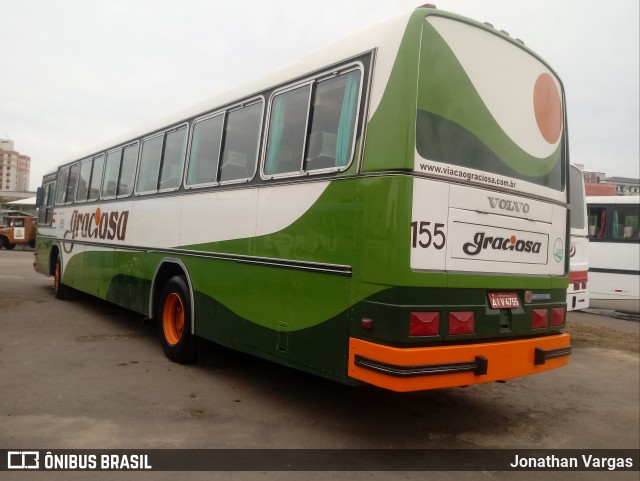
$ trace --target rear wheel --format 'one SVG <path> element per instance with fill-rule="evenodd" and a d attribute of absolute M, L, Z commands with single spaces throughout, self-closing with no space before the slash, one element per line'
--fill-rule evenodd
<path fill-rule="evenodd" d="M 174 362 L 183 363 L 194 362 L 197 357 L 197 338 L 191 331 L 191 300 L 186 280 L 183 276 L 174 276 L 166 284 L 159 299 L 156 313 L 159 318 L 159 326 L 163 350 L 166 356 Z"/>
<path fill-rule="evenodd" d="M 60 256 L 61 255 L 57 254 L 55 259 L 54 266 L 54 273 L 53 271 L 54 279 L 54 294 L 57 299 L 65 299 L 66 295 L 66 287 L 62 283 L 62 266 Z"/>
<path fill-rule="evenodd" d="M 4 245 L 5 249 L 10 250 L 14 249 L 16 246 L 16 244 L 15 243 L 11 243 L 5 242 Z"/>

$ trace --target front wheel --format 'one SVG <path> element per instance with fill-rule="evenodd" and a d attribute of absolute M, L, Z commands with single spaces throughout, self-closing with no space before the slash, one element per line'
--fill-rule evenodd
<path fill-rule="evenodd" d="M 187 363 L 195 361 L 197 357 L 197 338 L 191 331 L 191 300 L 189 290 L 185 278 L 181 276 L 174 276 L 168 281 L 163 290 L 156 311 L 159 321 L 159 328 L 161 336 L 161 341 L 164 353 L 170 360 L 180 363 Z"/>

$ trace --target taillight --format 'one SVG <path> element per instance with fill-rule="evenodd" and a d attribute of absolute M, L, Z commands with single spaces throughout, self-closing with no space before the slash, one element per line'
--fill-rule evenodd
<path fill-rule="evenodd" d="M 552 322 L 553 326 L 559 326 L 564 324 L 565 322 L 565 309 L 563 308 L 553 308 L 552 311 Z"/>
<path fill-rule="evenodd" d="M 409 335 L 412 336 L 433 336 L 438 335 L 439 331 L 440 312 L 413 312 L 410 314 Z"/>
<path fill-rule="evenodd" d="M 532 328 L 535 329 L 548 328 L 548 309 L 533 309 L 532 316 Z"/>
<path fill-rule="evenodd" d="M 474 324 L 474 311 L 463 311 L 461 312 L 450 312 L 448 318 L 448 332 L 450 335 L 473 334 L 475 329 Z"/>

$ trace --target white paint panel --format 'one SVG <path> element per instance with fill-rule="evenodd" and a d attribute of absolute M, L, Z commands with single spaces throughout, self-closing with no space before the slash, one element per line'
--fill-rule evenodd
<path fill-rule="evenodd" d="M 470 187 L 458 185 L 452 185 L 450 191 L 449 205 L 453 208 L 489 213 L 510 217 L 526 219 L 548 223 L 552 223 L 553 209 L 552 204 L 495 191 L 475 189 Z"/>
<path fill-rule="evenodd" d="M 548 244 L 548 234 L 524 231 L 512 228 L 505 228 L 454 221 L 452 227 L 451 259 L 458 259 L 474 261 L 491 261 L 495 263 L 526 264 L 547 264 Z M 502 271 L 501 267 L 495 266 L 498 272 Z"/>
<path fill-rule="evenodd" d="M 279 231 L 290 225 L 303 215 L 319 198 L 328 186 L 330 182 L 308 182 L 310 183 L 294 184 L 281 186 L 261 187 L 259 193 L 258 212 L 255 236 L 259 236 Z"/>
<path fill-rule="evenodd" d="M 537 124 L 534 111 L 534 89 L 536 81 L 541 74 L 546 73 L 551 76 L 559 92 L 561 92 L 560 85 L 555 76 L 548 68 L 534 57 L 516 46 L 495 35 L 464 23 L 440 17 L 431 16 L 426 19 L 438 32 L 451 48 L 474 85 L 486 106 L 506 134 L 524 150 L 530 154 L 539 158 L 546 158 L 556 150 L 559 140 L 552 144 L 545 140 Z"/>
<path fill-rule="evenodd" d="M 450 184 L 424 179 L 415 178 L 413 184 L 413 197 L 411 235 L 411 248 L 410 265 L 413 270 L 445 270 L 446 264 L 446 244 L 448 237 L 447 227 L 448 223 L 448 204 Z M 438 249 L 442 243 L 441 235 L 435 232 L 436 227 L 443 234 L 445 245 Z"/>
<path fill-rule="evenodd" d="M 180 239 L 176 244 L 181 246 L 221 241 L 242 238 L 253 237 L 255 233 L 258 189 L 240 189 L 234 190 L 211 192 L 203 192 L 184 196 L 182 202 L 183 215 L 180 224 Z"/>

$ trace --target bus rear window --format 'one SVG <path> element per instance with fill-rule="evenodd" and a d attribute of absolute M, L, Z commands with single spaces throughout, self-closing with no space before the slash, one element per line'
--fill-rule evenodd
<path fill-rule="evenodd" d="M 416 148 L 424 171 L 433 175 L 454 176 L 462 180 L 509 186 L 508 179 L 517 179 L 562 192 L 565 187 L 565 159 L 562 86 L 551 70 L 533 55 L 494 32 L 459 21 L 430 15 L 426 20 L 421 43 L 416 114 Z"/>

